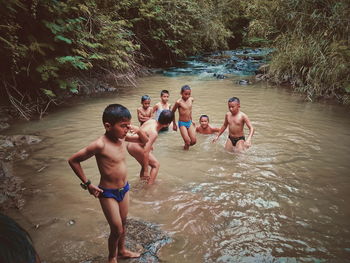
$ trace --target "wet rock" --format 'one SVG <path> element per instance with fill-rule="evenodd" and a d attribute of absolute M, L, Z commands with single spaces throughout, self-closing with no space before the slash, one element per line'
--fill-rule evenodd
<path fill-rule="evenodd" d="M 4 130 L 9 128 L 11 126 L 7 123 L 2 121 L 0 121 L 0 131 Z"/>
<path fill-rule="evenodd" d="M 69 226 L 71 226 L 75 224 L 77 222 L 73 219 L 72 219 L 68 221 L 67 224 Z"/>
<path fill-rule="evenodd" d="M 14 143 L 15 146 L 20 146 L 26 144 L 26 145 L 30 145 L 38 143 L 42 141 L 42 139 L 37 136 L 31 135 L 12 135 L 14 136 L 9 136 L 10 140 Z"/>
<path fill-rule="evenodd" d="M 236 82 L 240 85 L 249 85 L 250 83 L 250 81 L 248 80 L 239 80 Z"/>
<path fill-rule="evenodd" d="M 167 233 L 161 230 L 158 225 L 157 225 L 137 219 L 133 218 L 129 218 L 127 222 L 127 231 L 126 244 L 128 248 L 132 250 L 139 251 L 139 246 L 141 245 L 143 249 L 143 252 L 140 258 L 136 259 L 131 259 L 127 262 L 139 262 L 156 263 L 160 262 L 158 255 L 160 248 L 167 244 L 171 242 L 171 238 L 167 234 Z"/>
<path fill-rule="evenodd" d="M 223 79 L 227 78 L 227 76 L 223 74 L 215 73 L 212 75 L 218 79 Z"/>
<path fill-rule="evenodd" d="M 12 167 L 13 169 L 12 163 L 5 162 L 0 160 L 0 210 L 4 210 L 10 208 L 10 207 L 19 209 L 23 207 L 24 201 L 22 198 L 22 186 L 21 188 L 22 181 L 19 177 L 13 176 Z"/>
<path fill-rule="evenodd" d="M 6 137 L 5 136 L 1 136 L 0 139 L 0 148 L 7 148 L 14 147 L 14 145 L 12 141 Z"/>
<path fill-rule="evenodd" d="M 0 210 L 10 208 L 22 208 L 24 204 L 24 199 L 22 198 L 22 194 L 23 190 L 21 186 L 23 181 L 20 178 L 13 175 L 12 169 L 13 165 L 11 161 L 20 159 L 21 160 L 28 158 L 29 154 L 26 149 L 23 149 L 23 147 L 38 143 L 42 140 L 38 136 L 28 135 L 18 135 L 8 136 L 0 135 Z"/>

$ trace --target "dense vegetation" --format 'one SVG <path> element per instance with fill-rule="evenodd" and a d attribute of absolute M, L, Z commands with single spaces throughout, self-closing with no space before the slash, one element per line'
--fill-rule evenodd
<path fill-rule="evenodd" d="M 271 62 L 270 74 L 275 81 L 281 83 L 286 82 L 290 83 L 298 90 L 307 94 L 308 99 L 334 97 L 346 104 L 350 104 L 350 0 L 255 0 L 250 2 L 246 13 L 254 18 L 250 25 L 250 34 L 270 42 L 277 50 Z"/>
<path fill-rule="evenodd" d="M 174 63 L 176 59 L 206 51 L 235 48 L 241 45 L 272 45 L 277 50 L 271 63 L 270 74 L 276 82 L 290 82 L 298 89 L 307 93 L 310 98 L 329 96 L 336 96 L 345 102 L 349 100 L 350 28 L 350 9 L 348 0 L 333 1 L 329 0 L 198 0 L 89 0 L 85 1 L 73 0 L 1 0 L 0 17 L 0 87 L 1 97 L 10 102 L 24 117 L 29 118 L 34 113 L 43 113 L 52 103 L 56 103 L 58 97 L 84 92 L 84 80 L 94 78 L 119 85 L 127 83 L 132 84 L 136 76 L 144 71 L 144 66 L 167 65 Z"/>

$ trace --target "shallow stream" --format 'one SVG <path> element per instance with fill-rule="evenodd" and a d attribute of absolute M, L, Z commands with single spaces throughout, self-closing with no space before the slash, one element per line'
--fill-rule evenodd
<path fill-rule="evenodd" d="M 238 85 L 239 76 L 219 79 L 203 74 L 169 77 L 159 74 L 140 79 L 138 88 L 130 88 L 108 96 L 80 101 L 71 106 L 50 114 L 41 121 L 14 124 L 7 133 L 18 134 L 36 134 L 44 138 L 27 160 L 16 163 L 14 173 L 24 179 L 24 187 L 30 189 L 26 194 L 27 202 L 20 213 L 23 218 L 15 218 L 26 226 L 38 225 L 38 229 L 30 228 L 30 232 L 40 255 L 45 262 L 81 262 L 85 257 L 106 256 L 108 228 L 98 202 L 79 187 L 79 181 L 67 164 L 68 157 L 104 132 L 101 120 L 102 111 L 109 103 L 119 103 L 127 106 L 133 115 L 132 124 L 137 124 L 136 111 L 142 95 L 147 94 L 152 97 L 152 105 L 159 101 L 159 94 L 162 89 L 169 89 L 171 104 L 180 97 L 180 87 L 185 84 L 191 85 L 194 99 L 193 118 L 196 122 L 202 113 L 209 115 L 211 125 L 221 127 L 227 109 L 227 99 L 235 95 L 241 99 L 241 110 L 247 114 L 256 130 L 252 147 L 244 154 L 235 154 L 224 151 L 224 144 L 227 137 L 226 131 L 216 144 L 211 143 L 212 135 L 198 135 L 196 145 L 186 152 L 182 150 L 183 143 L 180 133 L 171 131 L 160 134 L 154 148 L 154 154 L 161 163 L 160 171 L 155 185 L 148 187 L 141 184 L 138 177 L 139 165 L 132 157 L 128 157 L 129 177 L 131 192 L 130 216 L 156 223 L 171 235 L 172 241 L 161 249 L 160 258 L 163 262 L 175 263 L 218 262 L 350 262 L 350 121 L 348 109 L 337 105 L 306 102 L 302 97 L 280 88 L 271 87 L 266 84 Z M 99 174 L 94 160 L 90 159 L 83 164 L 86 174 L 94 183 L 98 182 Z"/>

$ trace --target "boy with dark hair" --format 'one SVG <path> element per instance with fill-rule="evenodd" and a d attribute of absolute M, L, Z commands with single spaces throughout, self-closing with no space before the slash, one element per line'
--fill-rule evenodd
<path fill-rule="evenodd" d="M 17 223 L 11 218 L 5 215 L 0 213 L 0 262 L 3 263 L 21 262 L 22 263 L 41 263 L 40 259 L 34 248 L 32 240 L 29 234 Z"/>
<path fill-rule="evenodd" d="M 72 169 L 82 182 L 81 187 L 99 199 L 102 209 L 110 227 L 110 235 L 108 241 L 109 254 L 108 259 L 108 263 L 117 263 L 117 257 L 126 257 L 131 258 L 140 257 L 139 253 L 132 252 L 126 249 L 125 244 L 125 227 L 129 204 L 129 185 L 127 181 L 126 152 L 126 141 L 145 144 L 148 140 L 146 134 L 137 127 L 130 125 L 131 115 L 128 109 L 119 104 L 110 104 L 104 111 L 102 118 L 106 133 L 70 157 L 68 161 Z M 82 162 L 92 157 L 95 156 L 99 170 L 101 175 L 99 185 L 95 186 L 86 176 L 81 166 Z M 127 133 L 131 131 L 137 134 L 132 136 Z"/>
<path fill-rule="evenodd" d="M 180 131 L 182 137 L 184 141 L 184 150 L 188 150 L 190 146 L 193 146 L 196 142 L 195 128 L 192 122 L 192 107 L 194 100 L 191 96 L 191 89 L 188 85 L 184 85 L 181 89 L 181 98 L 177 100 L 172 109 L 173 114 L 174 112 L 173 130 L 176 131 L 177 127 L 175 120 L 175 113 L 178 108 L 179 112 L 179 119 L 178 124 Z"/>
<path fill-rule="evenodd" d="M 155 112 L 155 119 L 158 120 L 160 113 L 164 110 L 171 110 L 171 105 L 168 103 L 169 99 L 169 91 L 167 90 L 162 90 L 160 94 L 161 101 L 159 102 L 153 106 L 153 115 Z M 168 127 L 166 127 L 160 130 L 161 131 L 168 131 Z"/>
<path fill-rule="evenodd" d="M 228 100 L 228 106 L 229 112 L 226 113 L 224 123 L 220 130 L 218 135 L 212 142 L 216 142 L 220 136 L 225 130 L 228 125 L 229 129 L 229 136 L 227 142 L 226 140 L 225 149 L 236 152 L 240 152 L 250 147 L 251 145 L 251 140 L 254 133 L 254 129 L 247 115 L 240 111 L 240 101 L 238 97 L 233 97 Z M 244 135 L 244 124 L 249 128 L 249 134 L 246 140 Z"/>
<path fill-rule="evenodd" d="M 153 114 L 153 110 L 151 106 L 150 108 L 151 98 L 147 95 L 143 95 L 141 98 L 141 102 L 142 106 L 137 109 L 137 113 L 138 119 L 140 123 L 140 126 L 145 122 L 150 119 L 151 119 Z"/>
<path fill-rule="evenodd" d="M 201 115 L 199 119 L 200 126 L 196 127 L 196 131 L 197 133 L 206 134 L 211 134 L 219 132 L 220 128 L 215 128 L 210 126 L 209 121 L 209 117 L 206 115 Z"/>
<path fill-rule="evenodd" d="M 141 166 L 140 174 L 140 178 L 147 181 L 148 184 L 153 184 L 157 176 L 160 166 L 160 164 L 151 151 L 153 149 L 153 145 L 156 140 L 158 136 L 158 132 L 163 128 L 168 127 L 173 120 L 173 113 L 169 110 L 163 110 L 160 114 L 158 120 L 153 119 L 149 120 L 142 125 L 140 129 L 146 133 L 148 137 L 148 141 L 144 147 L 138 144 L 129 144 L 128 149 L 129 153 L 138 161 Z M 149 172 L 149 167 L 151 168 Z"/>

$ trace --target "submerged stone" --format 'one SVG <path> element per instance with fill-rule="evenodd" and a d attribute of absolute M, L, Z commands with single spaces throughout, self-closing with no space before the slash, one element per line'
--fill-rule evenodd
<path fill-rule="evenodd" d="M 160 229 L 158 225 L 148 222 L 133 218 L 129 218 L 127 222 L 127 226 L 126 245 L 129 249 L 136 252 L 141 244 L 143 251 L 140 258 L 134 259 L 129 259 L 128 262 L 139 262 L 156 263 L 160 262 L 158 255 L 160 248 L 172 241 L 168 234 Z"/>

